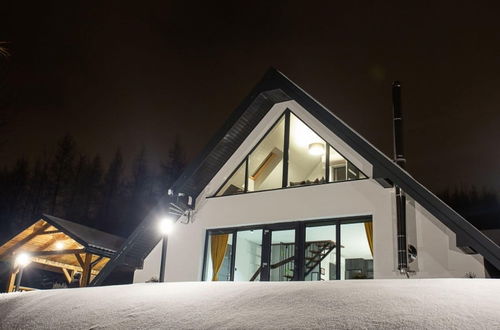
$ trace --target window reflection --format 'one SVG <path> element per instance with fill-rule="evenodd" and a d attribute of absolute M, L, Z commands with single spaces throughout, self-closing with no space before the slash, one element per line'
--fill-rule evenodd
<path fill-rule="evenodd" d="M 255 191 L 279 188 L 282 188 L 283 165 L 284 133 L 284 117 L 278 123 L 251 153 L 248 158 L 248 191 Z"/>

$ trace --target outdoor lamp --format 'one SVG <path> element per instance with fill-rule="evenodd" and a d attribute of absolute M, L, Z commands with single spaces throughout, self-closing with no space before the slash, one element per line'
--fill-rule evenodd
<path fill-rule="evenodd" d="M 29 254 L 25 253 L 21 253 L 16 257 L 15 262 L 15 264 L 19 267 L 19 271 L 16 278 L 16 282 L 15 287 L 16 287 L 16 291 L 20 291 L 21 278 L 22 278 L 24 268 L 31 262 L 31 258 Z"/>
<path fill-rule="evenodd" d="M 168 236 L 173 230 L 174 224 L 175 222 L 173 218 L 169 217 L 164 217 L 159 220 L 159 228 L 160 232 L 163 236 L 162 242 L 162 246 L 160 270 L 159 282 L 164 282 L 165 276 L 165 271 L 166 257 L 168 240 Z"/>
<path fill-rule="evenodd" d="M 163 217 L 165 218 L 160 219 L 159 224 L 159 229 L 162 235 L 167 235 L 171 233 L 173 229 L 174 222 L 173 219 L 172 219 L 168 217 Z"/>
<path fill-rule="evenodd" d="M 31 262 L 31 258 L 29 254 L 25 253 L 20 253 L 16 258 L 15 260 L 16 264 L 17 265 L 22 268 L 26 266 Z"/>

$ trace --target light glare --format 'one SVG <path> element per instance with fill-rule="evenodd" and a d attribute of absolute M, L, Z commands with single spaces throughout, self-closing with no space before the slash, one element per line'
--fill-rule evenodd
<path fill-rule="evenodd" d="M 174 223 L 173 219 L 166 217 L 164 218 L 162 218 L 159 223 L 159 229 L 162 235 L 167 235 L 171 233 L 173 229 Z"/>
<path fill-rule="evenodd" d="M 16 264 L 22 267 L 26 266 L 27 265 L 31 262 L 31 258 L 29 254 L 25 253 L 20 253 L 16 258 Z"/>

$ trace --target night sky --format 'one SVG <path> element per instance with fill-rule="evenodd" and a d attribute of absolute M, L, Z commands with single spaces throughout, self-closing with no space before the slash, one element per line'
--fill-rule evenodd
<path fill-rule="evenodd" d="M 500 192 L 500 22 L 498 1 L 487 2 L 425 1 L 302 2 L 301 6 L 290 1 L 257 2 L 129 1 L 70 2 L 66 1 L 3 1 L 0 20 L 0 41 L 7 41 L 11 57 L 1 62 L 9 103 L 0 109 L 8 118 L 7 127 L 0 132 L 8 141 L 1 151 L 0 164 L 12 164 L 15 159 L 24 156 L 32 159 L 54 146 L 58 138 L 69 132 L 75 137 L 81 149 L 88 153 L 100 153 L 107 161 L 119 145 L 127 158 L 131 159 L 143 145 L 148 149 L 152 165 L 164 158 L 174 136 L 179 135 L 190 159 L 200 150 L 270 66 L 276 67 L 384 152 L 392 158 L 391 82 L 396 79 L 402 81 L 407 167 L 410 173 L 434 191 L 461 184 L 474 184 Z"/>

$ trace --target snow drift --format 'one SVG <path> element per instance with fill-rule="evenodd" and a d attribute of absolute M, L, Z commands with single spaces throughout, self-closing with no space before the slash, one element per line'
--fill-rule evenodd
<path fill-rule="evenodd" d="M 167 328 L 249 328 L 253 329 L 272 328 L 378 328 L 382 329 L 401 328 L 425 328 L 432 329 L 455 328 L 466 329 L 483 328 L 500 329 L 500 280 L 490 279 L 434 279 L 430 280 L 361 280 L 330 282 L 267 282 L 239 283 L 229 282 L 157 283 L 75 289 L 62 289 L 0 295 L 0 329 L 30 328 L 57 329 L 67 328 L 86 329 L 93 328 L 136 329 Z"/>

